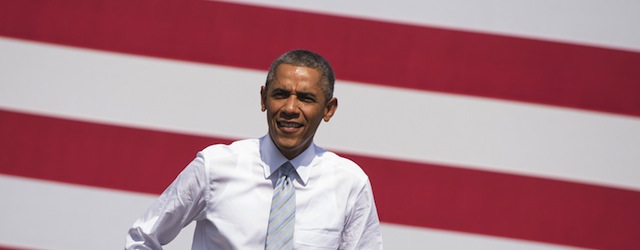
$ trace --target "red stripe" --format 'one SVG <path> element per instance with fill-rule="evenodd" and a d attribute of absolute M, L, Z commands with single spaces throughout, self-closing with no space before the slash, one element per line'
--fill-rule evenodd
<path fill-rule="evenodd" d="M 640 247 L 640 238 L 636 237 L 640 229 L 640 192 L 538 178 L 440 166 L 436 165 L 389 160 L 358 156 L 349 157 L 362 165 L 371 178 L 379 207 L 381 220 L 387 222 L 484 234 L 597 249 L 636 249 Z"/>
<path fill-rule="evenodd" d="M 0 111 L 0 151 L 4 155 L 0 160 L 1 173 L 79 184 L 150 193 L 160 193 L 195 155 L 198 151 L 211 144 L 232 142 L 228 140 L 185 135 L 147 130 L 131 129 L 99 124 L 87 123 Z"/>
<path fill-rule="evenodd" d="M 0 250 L 16 250 L 25 249 L 29 249 L 27 248 L 19 248 L 11 247 L 1 246 L 0 244 Z M 33 250 L 35 249 L 30 249 Z"/>
<path fill-rule="evenodd" d="M 409 88 L 513 100 L 640 116 L 640 86 L 639 53 L 491 35 L 373 21 L 208 1 L 171 1 L 65 0 L 53 1 L 0 1 L 0 35 L 104 50 L 266 70 L 273 59 L 282 52 L 294 48 L 306 48 L 318 51 L 330 59 L 341 79 Z"/>
<path fill-rule="evenodd" d="M 568 182 L 434 165 L 354 155 L 346 155 L 360 164 L 371 177 L 382 222 L 387 222 L 483 234 L 599 249 L 640 249 L 640 238 L 636 236 L 640 229 L 640 192 Z M 36 116 L 0 110 L 0 151 L 4 153 L 0 160 L 0 173 L 139 192 L 160 193 L 195 155 L 197 151 L 212 143 L 230 143 L 229 139 L 209 138 L 112 126 Z"/>

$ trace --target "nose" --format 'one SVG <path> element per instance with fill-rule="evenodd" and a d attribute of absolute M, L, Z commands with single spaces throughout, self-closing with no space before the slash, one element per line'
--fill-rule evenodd
<path fill-rule="evenodd" d="M 289 118 L 296 118 L 299 113 L 299 101 L 298 101 L 296 96 L 295 95 L 291 95 L 286 101 L 282 109 L 282 114 L 287 116 Z"/>

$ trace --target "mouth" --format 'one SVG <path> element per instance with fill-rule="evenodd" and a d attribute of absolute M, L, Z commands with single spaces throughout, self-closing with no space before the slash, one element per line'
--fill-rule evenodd
<path fill-rule="evenodd" d="M 277 121 L 276 123 L 278 127 L 279 128 L 287 132 L 292 132 L 302 127 L 303 127 L 303 125 L 299 123 L 293 122 L 281 121 Z"/>

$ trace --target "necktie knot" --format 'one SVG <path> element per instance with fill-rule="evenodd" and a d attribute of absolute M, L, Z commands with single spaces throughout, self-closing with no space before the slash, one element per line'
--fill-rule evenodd
<path fill-rule="evenodd" d="M 288 161 L 287 160 L 280 168 L 281 176 L 283 176 L 290 177 L 291 175 L 295 170 L 295 169 L 292 164 Z"/>

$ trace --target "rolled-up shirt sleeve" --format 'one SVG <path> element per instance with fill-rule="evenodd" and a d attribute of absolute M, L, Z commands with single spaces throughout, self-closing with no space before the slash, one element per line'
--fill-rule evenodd
<path fill-rule="evenodd" d="M 204 215 L 204 211 L 206 204 L 206 191 L 207 182 L 203 156 L 199 153 L 195 159 L 187 166 L 141 217 L 136 220 L 128 232 L 126 239 L 125 249 L 162 249 L 162 245 L 167 244 L 177 236 L 180 231 L 192 221 L 201 219 Z"/>

